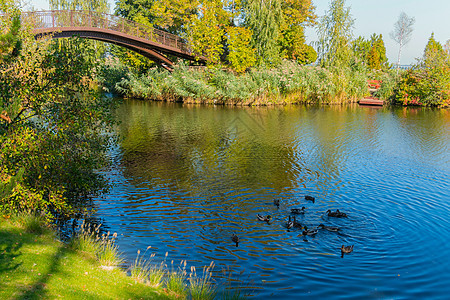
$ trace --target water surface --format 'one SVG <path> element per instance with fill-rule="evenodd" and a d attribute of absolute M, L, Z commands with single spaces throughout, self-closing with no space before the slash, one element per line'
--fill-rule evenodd
<path fill-rule="evenodd" d="M 224 269 L 234 274 L 233 286 L 251 286 L 250 292 L 256 299 L 274 295 L 286 298 L 443 298 L 450 292 L 450 214 L 450 114 L 448 110 L 389 108 L 375 108 L 352 106 L 313 107 L 301 106 L 243 108 L 126 101 L 116 113 L 121 123 L 116 132 L 123 138 L 111 152 L 115 164 L 106 174 L 115 185 L 110 193 L 96 201 L 99 216 L 110 230 L 119 234 L 118 245 L 130 262 L 135 259 L 137 250 L 152 247 L 147 253 L 156 253 L 156 258 L 173 260 L 175 265 L 184 260 L 198 268 L 214 261 L 216 271 Z M 340 227 L 340 233 L 321 231 L 314 237 L 302 238 L 300 230 L 287 230 L 284 226 L 292 207 L 307 207 L 306 214 L 296 218 L 311 229 L 321 223 Z M 350 216 L 344 219 L 329 218 L 324 214 L 327 209 L 340 209 Z M 354 252 L 341 258 L 340 245 L 354 245 Z M 269 224 L 256 220 L 256 213 L 272 215 L 273 222 Z M 234 232 L 242 239 L 238 247 L 230 240 Z M 316 202 L 305 201 L 304 195 L 314 195 Z M 273 205 L 273 199 L 281 199 L 280 209 Z M 218 271 L 215 278 L 222 280 Z"/>

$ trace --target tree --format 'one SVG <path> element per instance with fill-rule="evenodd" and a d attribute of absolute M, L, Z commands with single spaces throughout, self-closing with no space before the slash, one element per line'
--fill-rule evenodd
<path fill-rule="evenodd" d="M 252 45 L 256 50 L 256 54 L 258 58 L 258 63 L 264 63 L 270 65 L 277 65 L 280 61 L 280 47 L 278 41 L 280 35 L 280 31 L 282 27 L 283 19 L 281 0 L 248 0 L 246 8 L 246 27 L 250 29 L 253 33 L 252 41 Z"/>
<path fill-rule="evenodd" d="M 0 110 L 2 117 L 0 122 L 0 209 L 6 214 L 20 210 L 33 210 L 48 217 L 63 216 L 73 212 L 83 212 L 88 197 L 102 192 L 107 185 L 103 176 L 94 171 L 105 165 L 109 137 L 104 134 L 111 123 L 111 112 L 110 99 L 100 96 L 97 89 L 95 71 L 95 49 L 88 46 L 87 40 L 59 44 L 47 39 L 35 40 L 33 34 L 25 29 L 31 27 L 23 23 L 18 33 L 23 45 L 18 54 L 0 62 Z M 1 12 L 6 10 L 0 6 Z"/>
<path fill-rule="evenodd" d="M 0 0 L 0 14 L 2 11 L 5 15 L 0 15 L 0 62 L 7 60 L 13 56 L 17 56 L 19 51 L 21 47 L 20 32 L 21 25 L 20 16 L 20 12 L 17 6 L 10 0 Z"/>
<path fill-rule="evenodd" d="M 386 50 L 382 36 L 383 35 L 372 34 L 370 40 L 360 36 L 360 37 L 352 42 L 352 48 L 355 55 L 365 65 L 371 69 L 380 70 L 386 67 L 388 61 L 386 55 Z"/>
<path fill-rule="evenodd" d="M 433 33 L 429 39 L 422 57 L 414 67 L 402 75 L 396 95 L 396 100 L 404 105 L 428 105 L 433 106 L 446 105 L 450 105 L 450 60 L 448 55 L 439 42 L 435 40 Z"/>
<path fill-rule="evenodd" d="M 401 12 L 397 21 L 394 25 L 394 30 L 390 34 L 391 38 L 397 43 L 399 44 L 399 48 L 397 64 L 397 72 L 400 65 L 401 54 L 402 52 L 402 48 L 410 41 L 413 30 L 413 26 L 415 22 L 415 17 L 408 17 L 405 12 Z"/>
<path fill-rule="evenodd" d="M 169 32 L 185 38 L 189 38 L 189 34 L 188 30 L 190 23 L 197 15 L 200 2 L 199 0 L 188 1 L 178 0 L 169 0 L 165 1 L 159 0 L 118 0 L 116 3 L 115 14 L 142 24 Z M 139 73 L 143 73 L 151 67 L 155 65 L 151 60 L 137 53 L 122 47 L 113 47 L 111 52 L 119 58 L 121 62 Z"/>
<path fill-rule="evenodd" d="M 444 50 L 446 51 L 447 55 L 449 55 L 450 57 L 450 40 L 447 40 L 447 41 L 444 46 Z"/>
<path fill-rule="evenodd" d="M 307 45 L 304 32 L 304 26 L 315 25 L 317 16 L 314 13 L 314 7 L 311 2 L 311 0 L 286 0 L 282 2 L 283 21 L 281 24 L 279 42 L 283 56 L 288 59 L 292 59 L 304 64 L 312 63 L 316 60 L 317 54 L 311 46 Z"/>
<path fill-rule="evenodd" d="M 254 66 L 256 62 L 255 49 L 251 48 L 250 43 L 252 35 L 251 30 L 243 27 L 227 27 L 227 40 L 229 53 L 228 54 L 228 61 L 230 62 L 231 66 L 236 72 L 240 73 L 244 72 L 248 68 Z"/>
<path fill-rule="evenodd" d="M 377 70 L 380 70 L 386 67 L 388 61 L 386 55 L 386 50 L 383 39 L 381 34 L 379 35 L 373 34 L 371 37 L 371 47 L 368 55 L 367 62 L 369 68 Z"/>
<path fill-rule="evenodd" d="M 352 45 L 352 50 L 355 55 L 359 60 L 359 61 L 365 65 L 368 65 L 368 60 L 369 54 L 372 48 L 372 46 L 371 41 L 361 36 L 360 35 L 357 39 L 353 40 Z"/>
<path fill-rule="evenodd" d="M 319 60 L 322 66 L 344 66 L 348 65 L 352 56 L 351 42 L 352 38 L 352 29 L 354 24 L 354 20 L 351 15 L 349 7 L 345 7 L 345 0 L 332 0 L 329 9 L 324 16 L 320 19 L 318 29 L 318 54 Z"/>

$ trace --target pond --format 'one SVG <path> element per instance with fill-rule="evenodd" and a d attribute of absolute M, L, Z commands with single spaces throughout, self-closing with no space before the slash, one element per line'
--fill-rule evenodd
<path fill-rule="evenodd" d="M 114 164 L 106 173 L 114 186 L 108 194 L 96 200 L 97 216 L 102 219 L 107 229 L 118 233 L 118 244 L 126 259 L 131 262 L 136 258 L 137 250 L 155 253 L 155 260 L 166 260 L 167 264 L 177 266 L 183 260 L 198 269 L 215 261 L 215 279 L 220 283 L 231 273 L 231 286 L 243 289 L 256 299 L 275 295 L 285 299 L 310 298 L 445 298 L 450 291 L 450 111 L 421 108 L 380 108 L 345 106 L 222 107 L 127 100 L 117 111 L 119 142 L 110 152 Z M 311 229 L 321 224 L 339 227 L 339 232 L 321 230 L 314 236 L 302 236 L 302 230 L 285 228 L 292 209 L 304 207 L 307 212 L 297 215 L 296 220 Z M 348 218 L 327 217 L 327 209 L 347 212 Z M 341 256 L 341 245 L 355 245 L 352 253 Z M 256 220 L 256 214 L 271 215 L 272 221 L 268 223 Z M 232 233 L 240 237 L 238 246 L 231 240 Z M 305 194 L 315 197 L 314 203 L 305 199 Z M 275 198 L 280 200 L 279 209 L 274 203 Z"/>

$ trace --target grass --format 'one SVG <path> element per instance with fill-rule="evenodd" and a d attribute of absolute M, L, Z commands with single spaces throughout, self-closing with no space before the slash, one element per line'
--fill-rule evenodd
<path fill-rule="evenodd" d="M 189 276 L 186 271 L 186 261 L 181 262 L 180 266 L 174 268 L 172 260 L 170 271 L 166 264 L 167 255 L 161 263 L 154 263 L 154 252 L 146 259 L 147 250 L 141 255 L 139 250 L 136 259 L 129 269 L 130 277 L 120 266 L 123 260 L 114 242 L 115 235 L 106 234 L 99 237 L 99 226 L 93 228 L 83 224 L 76 238 L 66 244 L 59 241 L 55 231 L 39 217 L 29 213 L 23 213 L 13 217 L 0 216 L 0 299 L 51 299 L 56 298 L 79 299 L 215 299 L 218 294 L 211 278 L 213 263 L 204 268 L 201 276 L 197 276 L 195 267 L 192 267 Z M 230 294 L 228 290 L 223 296 L 230 299 L 238 299 L 243 297 L 235 293 Z"/>
<path fill-rule="evenodd" d="M 0 299 L 51 299 L 55 298 L 78 299 L 177 299 L 176 295 L 169 294 L 163 289 L 141 283 L 128 276 L 125 272 L 117 268 L 108 270 L 101 268 L 101 264 L 96 258 L 89 254 L 92 249 L 92 243 L 85 241 L 76 244 L 82 248 L 77 249 L 68 244 L 64 244 L 57 240 L 54 230 L 46 226 L 39 218 L 31 216 L 20 216 L 7 219 L 0 216 Z M 36 223 L 40 225 L 40 232 L 36 232 Z"/>

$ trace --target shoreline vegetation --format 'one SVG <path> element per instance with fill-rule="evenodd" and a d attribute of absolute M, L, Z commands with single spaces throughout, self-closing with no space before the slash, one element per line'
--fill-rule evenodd
<path fill-rule="evenodd" d="M 194 266 L 187 272 L 185 260 L 177 267 L 168 267 L 165 259 L 160 263 L 153 262 L 154 254 L 146 255 L 150 247 L 143 253 L 139 252 L 134 262 L 125 264 L 117 247 L 114 243 L 114 236 L 104 235 L 98 236 L 99 226 L 93 227 L 82 225 L 77 235 L 64 244 L 57 237 L 57 232 L 42 218 L 28 212 L 10 216 L 0 216 L 0 293 L 0 299 L 39 298 L 80 298 L 145 299 L 213 299 L 217 297 L 236 299 L 244 298 L 239 291 L 226 289 L 220 294 L 211 277 L 214 264 L 205 267 L 199 276 Z"/>
<path fill-rule="evenodd" d="M 326 105 L 354 103 L 370 95 L 368 84 L 369 80 L 377 80 L 381 82 L 381 86 L 374 96 L 384 101 L 388 105 L 415 106 L 430 106 L 444 108 L 448 108 L 450 104 L 450 96 L 443 86 L 441 89 L 436 88 L 428 93 L 420 86 L 420 82 L 433 68 L 428 68 L 418 64 L 407 70 L 402 70 L 397 74 L 397 69 L 369 70 L 361 66 L 355 69 L 350 67 L 335 67 L 305 66 L 293 61 L 285 60 L 275 68 L 255 67 L 242 74 L 238 74 L 229 69 L 219 68 L 193 68 L 181 63 L 177 64 L 172 72 L 156 67 L 148 69 L 145 73 L 137 73 L 132 71 L 117 58 L 109 57 L 104 60 L 99 72 L 99 81 L 105 91 L 124 97 L 150 101 L 182 102 L 188 104 L 205 104 L 247 106 L 265 106 L 295 104 L 321 104 Z M 446 81 L 440 80 L 441 85 L 450 84 L 450 80 Z M 438 82 L 435 78 L 430 78 L 426 82 Z"/>

